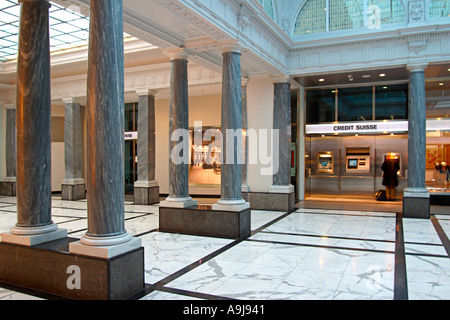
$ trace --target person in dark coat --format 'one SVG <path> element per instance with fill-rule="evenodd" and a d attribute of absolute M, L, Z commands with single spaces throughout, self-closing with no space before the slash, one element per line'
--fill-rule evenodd
<path fill-rule="evenodd" d="M 397 173 L 400 169 L 399 158 L 392 154 L 388 154 L 385 160 L 382 165 L 383 177 L 382 183 L 386 188 L 386 198 L 389 200 L 393 200 L 395 196 L 395 187 L 398 186 L 398 178 Z"/>

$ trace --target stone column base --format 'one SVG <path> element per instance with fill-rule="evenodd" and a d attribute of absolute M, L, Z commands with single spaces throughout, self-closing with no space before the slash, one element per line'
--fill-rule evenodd
<path fill-rule="evenodd" d="M 159 186 L 151 187 L 136 187 L 135 185 L 134 190 L 134 204 L 139 205 L 149 205 L 156 204 L 160 202 L 159 195 Z"/>
<path fill-rule="evenodd" d="M 0 242 L 0 281 L 11 284 L 72 299 L 89 300 L 115 300 L 124 299 L 141 292 L 145 289 L 144 276 L 144 248 L 140 247 L 126 253 L 107 259 L 92 257 L 70 253 L 68 251 L 69 243 L 78 239 L 70 238 L 50 242 L 34 247 L 30 247 Z"/>
<path fill-rule="evenodd" d="M 185 208 L 195 206 L 197 205 L 197 200 L 194 200 L 190 197 L 177 198 L 169 196 L 164 201 L 160 202 L 160 207 L 177 208 Z"/>
<path fill-rule="evenodd" d="M 403 200 L 403 218 L 420 218 L 429 219 L 430 215 L 430 196 L 426 189 L 422 192 L 414 191 L 412 192 L 405 189 Z"/>
<path fill-rule="evenodd" d="M 1 181 L 0 184 L 0 195 L 7 196 L 16 196 L 16 182 L 14 181 Z"/>
<path fill-rule="evenodd" d="M 11 229 L 11 232 L 6 232 L 1 234 L 1 242 L 16 244 L 26 246 L 33 246 L 52 241 L 67 238 L 67 230 L 59 228 L 56 224 L 53 223 L 49 225 L 41 227 L 29 228 L 25 228 L 15 227 Z"/>
<path fill-rule="evenodd" d="M 83 183 L 77 184 L 63 184 L 61 185 L 62 195 L 62 200 L 76 201 L 77 200 L 86 199 L 86 193 L 84 181 Z"/>
<path fill-rule="evenodd" d="M 160 207 L 159 212 L 159 231 L 203 236 L 207 236 L 233 239 L 246 238 L 250 236 L 251 232 L 251 211 L 249 208 L 239 211 L 221 211 L 212 209 L 210 205 L 200 205 L 186 208 L 174 208 Z"/>
<path fill-rule="evenodd" d="M 264 192 L 243 192 L 241 196 L 250 203 L 250 208 L 256 210 L 280 211 L 287 212 L 293 212 L 295 209 L 295 192 L 284 193 Z"/>

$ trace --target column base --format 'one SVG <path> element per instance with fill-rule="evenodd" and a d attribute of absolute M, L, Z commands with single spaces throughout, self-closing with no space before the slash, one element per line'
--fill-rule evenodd
<path fill-rule="evenodd" d="M 149 205 L 156 204 L 160 202 L 159 197 L 159 187 L 157 181 L 146 181 L 142 182 L 137 180 L 134 185 L 134 203 L 137 205 Z"/>
<path fill-rule="evenodd" d="M 291 185 L 273 185 L 269 187 L 269 193 L 293 193 L 294 191 L 294 186 L 290 184 Z"/>
<path fill-rule="evenodd" d="M 214 210 L 208 205 L 201 205 L 197 206 L 192 206 L 188 208 L 175 208 L 159 207 L 159 232 L 169 232 L 193 235 L 215 237 L 231 239 L 248 238 L 251 234 L 251 210 L 248 208 L 241 211 L 231 211 L 227 210 L 223 211 Z"/>
<path fill-rule="evenodd" d="M 295 209 L 295 193 L 293 192 L 286 193 L 284 192 L 277 193 L 273 192 L 249 192 L 247 193 L 242 193 L 243 198 L 247 200 L 250 204 L 250 208 L 256 210 L 278 211 L 289 212 L 293 212 Z"/>
<path fill-rule="evenodd" d="M 61 186 L 62 196 L 62 200 L 74 201 L 84 199 L 86 199 L 86 190 L 84 180 L 82 179 L 72 182 L 70 182 L 65 179 L 64 179 Z"/>
<path fill-rule="evenodd" d="M 26 228 L 16 227 L 12 228 L 10 232 L 6 232 L 1 234 L 1 242 L 16 244 L 26 246 L 33 246 L 48 242 L 54 241 L 55 240 L 67 238 L 67 230 L 59 228 L 55 223 L 50 225 L 41 227 L 30 227 Z"/>
<path fill-rule="evenodd" d="M 70 253 L 93 257 L 108 259 L 134 250 L 142 246 L 142 242 L 140 238 L 131 237 L 128 233 L 123 235 L 110 237 L 90 237 L 85 235 L 78 241 L 70 243 L 69 248 Z"/>
<path fill-rule="evenodd" d="M 126 299 L 133 295 L 140 293 L 145 288 L 144 277 L 144 248 L 142 247 L 110 259 L 105 259 L 80 255 L 69 253 L 68 246 L 78 239 L 66 238 L 66 239 L 49 242 L 35 247 L 28 247 L 0 242 L 0 281 L 19 286 L 72 299 L 89 300 L 115 300 Z"/>
<path fill-rule="evenodd" d="M 404 190 L 403 201 L 403 218 L 418 218 L 429 219 L 430 215 L 430 195 L 426 189 L 414 189 L 408 188 Z"/>
<path fill-rule="evenodd" d="M 2 181 L 0 183 L 0 195 L 9 196 L 16 196 L 16 181 L 15 177 L 7 177 Z"/>
<path fill-rule="evenodd" d="M 195 206 L 197 205 L 197 201 L 192 199 L 191 197 L 187 197 L 177 198 L 168 196 L 164 201 L 160 202 L 160 207 L 177 208 L 185 208 Z"/>
<path fill-rule="evenodd" d="M 212 205 L 212 210 L 238 212 L 243 211 L 250 208 L 250 204 L 243 199 L 235 200 L 224 200 L 220 199 L 217 203 Z"/>

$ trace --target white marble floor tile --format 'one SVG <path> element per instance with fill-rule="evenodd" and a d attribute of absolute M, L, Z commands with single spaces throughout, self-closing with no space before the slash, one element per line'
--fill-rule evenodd
<path fill-rule="evenodd" d="M 188 296 L 186 295 L 182 295 L 171 293 L 160 291 L 155 291 L 141 298 L 140 300 L 202 300 L 195 297 Z"/>
<path fill-rule="evenodd" d="M 450 219 L 440 219 L 438 221 L 448 238 L 450 239 Z M 450 218 L 450 216 L 448 216 L 449 218 Z"/>
<path fill-rule="evenodd" d="M 405 218 L 403 221 L 403 231 L 405 244 L 407 242 L 427 243 L 430 244 L 442 244 L 442 243 L 430 219 L 426 219 Z"/>
<path fill-rule="evenodd" d="M 2 288 L 0 288 L 0 300 L 45 300 L 43 299 L 38 297 L 17 292 Z"/>
<path fill-rule="evenodd" d="M 424 299 L 433 299 L 446 300 L 450 299 L 450 258 L 444 257 L 445 258 L 406 255 L 407 278 L 408 284 L 408 297 L 413 300 Z"/>
<path fill-rule="evenodd" d="M 394 279 L 382 277 L 379 273 L 368 273 L 370 274 L 354 275 L 344 275 L 341 279 L 333 299 L 338 300 L 392 300 L 394 291 Z"/>
<path fill-rule="evenodd" d="M 251 230 L 255 230 L 275 219 L 285 214 L 285 212 L 277 211 L 269 211 L 255 210 L 251 210 Z"/>

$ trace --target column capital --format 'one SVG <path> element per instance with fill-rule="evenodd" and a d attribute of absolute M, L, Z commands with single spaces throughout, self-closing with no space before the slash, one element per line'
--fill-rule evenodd
<path fill-rule="evenodd" d="M 406 67 L 407 69 L 410 73 L 415 72 L 424 72 L 428 65 L 428 63 L 424 62 L 420 63 L 415 63 L 407 64 Z"/>
<path fill-rule="evenodd" d="M 225 41 L 219 44 L 222 49 L 222 53 L 226 53 L 229 52 L 241 54 L 241 51 L 242 47 L 238 42 L 237 40 L 233 40 L 229 41 Z"/>
<path fill-rule="evenodd" d="M 166 49 L 162 52 L 169 57 L 171 61 L 174 60 L 187 60 L 190 54 L 187 52 L 185 48 L 179 47 L 177 48 L 172 48 Z"/>
<path fill-rule="evenodd" d="M 66 96 L 68 97 L 63 97 L 62 100 L 65 104 L 75 103 L 79 103 L 78 98 L 79 97 L 74 97 Z"/>
<path fill-rule="evenodd" d="M 0 103 L 0 104 L 3 108 L 7 110 L 10 109 L 14 109 L 16 108 L 15 104 L 11 102 L 6 102 L 8 103 Z"/>
<path fill-rule="evenodd" d="M 289 75 L 281 74 L 279 75 L 272 75 L 273 83 L 290 83 L 290 77 Z"/>
<path fill-rule="evenodd" d="M 22 2 L 26 3 L 37 2 L 47 5 L 50 9 L 51 5 L 49 1 L 50 0 L 18 0 L 18 3 L 21 4 Z"/>
<path fill-rule="evenodd" d="M 157 90 L 146 88 L 136 88 L 135 90 L 138 96 L 146 96 L 144 95 L 156 96 L 157 92 Z"/>

